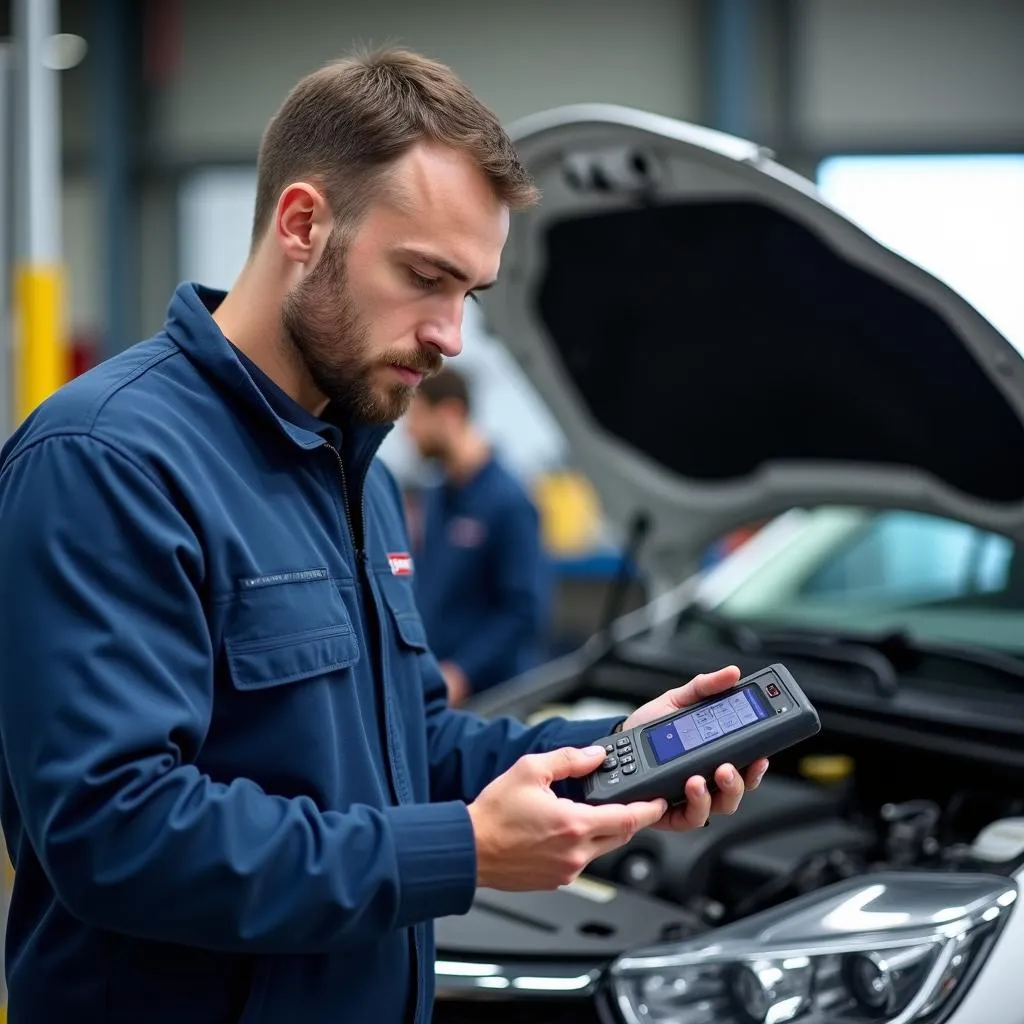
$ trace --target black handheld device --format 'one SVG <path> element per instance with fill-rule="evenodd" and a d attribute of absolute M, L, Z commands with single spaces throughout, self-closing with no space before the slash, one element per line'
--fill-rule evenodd
<path fill-rule="evenodd" d="M 770 756 L 816 734 L 820 729 L 819 715 L 785 666 L 773 664 L 740 680 L 733 688 L 653 722 L 595 741 L 595 745 L 603 745 L 607 756 L 601 767 L 583 780 L 584 802 L 591 804 L 623 803 L 664 797 L 673 807 L 686 801 L 682 789 L 690 776 L 702 775 L 713 788 L 713 774 L 720 765 L 730 763 L 741 771 L 757 759 Z"/>

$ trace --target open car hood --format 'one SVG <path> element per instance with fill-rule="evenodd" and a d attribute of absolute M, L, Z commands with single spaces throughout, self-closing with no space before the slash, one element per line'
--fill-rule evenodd
<path fill-rule="evenodd" d="M 485 316 L 549 406 L 566 436 L 577 466 L 595 484 L 611 522 L 624 528 L 639 512 L 650 526 L 641 561 L 663 578 L 691 570 L 706 543 L 730 529 L 806 504 L 838 503 L 914 509 L 961 519 L 1024 541 L 1024 360 L 1004 337 L 954 290 L 886 248 L 822 200 L 812 183 L 785 169 L 754 143 L 656 115 L 613 106 L 583 105 L 533 115 L 512 128 L 518 150 L 544 193 L 538 207 L 514 217 L 498 284 L 483 296 Z"/>

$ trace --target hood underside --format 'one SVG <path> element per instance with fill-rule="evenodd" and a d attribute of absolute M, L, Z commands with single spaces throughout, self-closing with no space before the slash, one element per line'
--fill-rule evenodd
<path fill-rule="evenodd" d="M 825 502 L 911 508 L 970 521 L 1024 541 L 1024 362 L 1005 338 L 957 293 L 871 238 L 819 198 L 812 184 L 776 164 L 756 145 L 695 126 L 623 108 L 584 105 L 533 116 L 513 129 L 518 151 L 544 193 L 538 208 L 515 215 L 499 282 L 483 299 L 487 320 L 523 368 L 564 429 L 578 467 L 592 479 L 613 522 L 623 525 L 644 512 L 653 526 L 645 561 L 685 569 L 709 540 L 732 528 L 794 507 Z"/>

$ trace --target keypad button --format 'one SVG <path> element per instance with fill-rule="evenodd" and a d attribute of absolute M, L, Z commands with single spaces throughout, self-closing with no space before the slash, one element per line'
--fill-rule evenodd
<path fill-rule="evenodd" d="M 630 737 L 622 737 L 616 741 L 616 746 L 620 748 L 630 746 L 631 742 Z"/>
<path fill-rule="evenodd" d="M 622 769 L 623 774 L 633 774 L 636 770 L 636 764 L 626 764 Z"/>
<path fill-rule="evenodd" d="M 628 754 L 632 754 L 632 750 L 631 746 L 625 746 L 620 748 L 618 752 L 621 755 Z"/>
<path fill-rule="evenodd" d="M 606 744 L 604 750 L 609 754 L 613 754 L 615 750 L 614 746 L 611 744 Z"/>
<path fill-rule="evenodd" d="M 618 760 L 614 757 L 607 757 L 601 766 L 604 771 L 610 771 L 618 767 Z"/>
<path fill-rule="evenodd" d="M 630 754 L 619 757 L 620 763 L 625 765 L 634 763 L 634 757 Z"/>
<path fill-rule="evenodd" d="M 606 785 L 616 785 L 621 781 L 621 777 L 617 774 L 612 774 L 608 776 L 604 780 Z"/>

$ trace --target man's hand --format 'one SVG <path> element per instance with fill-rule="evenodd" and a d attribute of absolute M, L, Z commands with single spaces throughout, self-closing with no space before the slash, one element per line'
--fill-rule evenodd
<path fill-rule="evenodd" d="M 469 808 L 476 840 L 479 886 L 509 891 L 551 890 L 574 880 L 593 859 L 626 843 L 639 830 L 663 819 L 668 804 L 663 800 L 594 807 L 555 796 L 550 787 L 555 780 L 584 776 L 596 770 L 606 756 L 603 747 L 580 749 L 568 747 L 548 753 L 526 755 L 484 789 Z"/>
<path fill-rule="evenodd" d="M 457 665 L 451 662 L 443 662 L 439 666 L 447 687 L 449 705 L 456 708 L 465 701 L 470 693 L 469 683 L 462 669 Z"/>
<path fill-rule="evenodd" d="M 756 789 L 768 768 L 767 759 L 760 759 L 747 767 L 744 778 L 732 765 L 724 764 L 717 768 L 714 779 L 718 791 L 712 798 L 704 779 L 699 776 L 691 777 L 684 786 L 686 804 L 672 809 L 654 826 L 661 829 L 680 831 L 705 825 L 712 814 L 733 814 L 738 807 L 745 791 Z M 623 730 L 643 725 L 715 695 L 734 686 L 740 678 L 740 670 L 733 665 L 714 672 L 697 676 L 683 686 L 668 691 L 635 711 L 623 724 Z"/>

